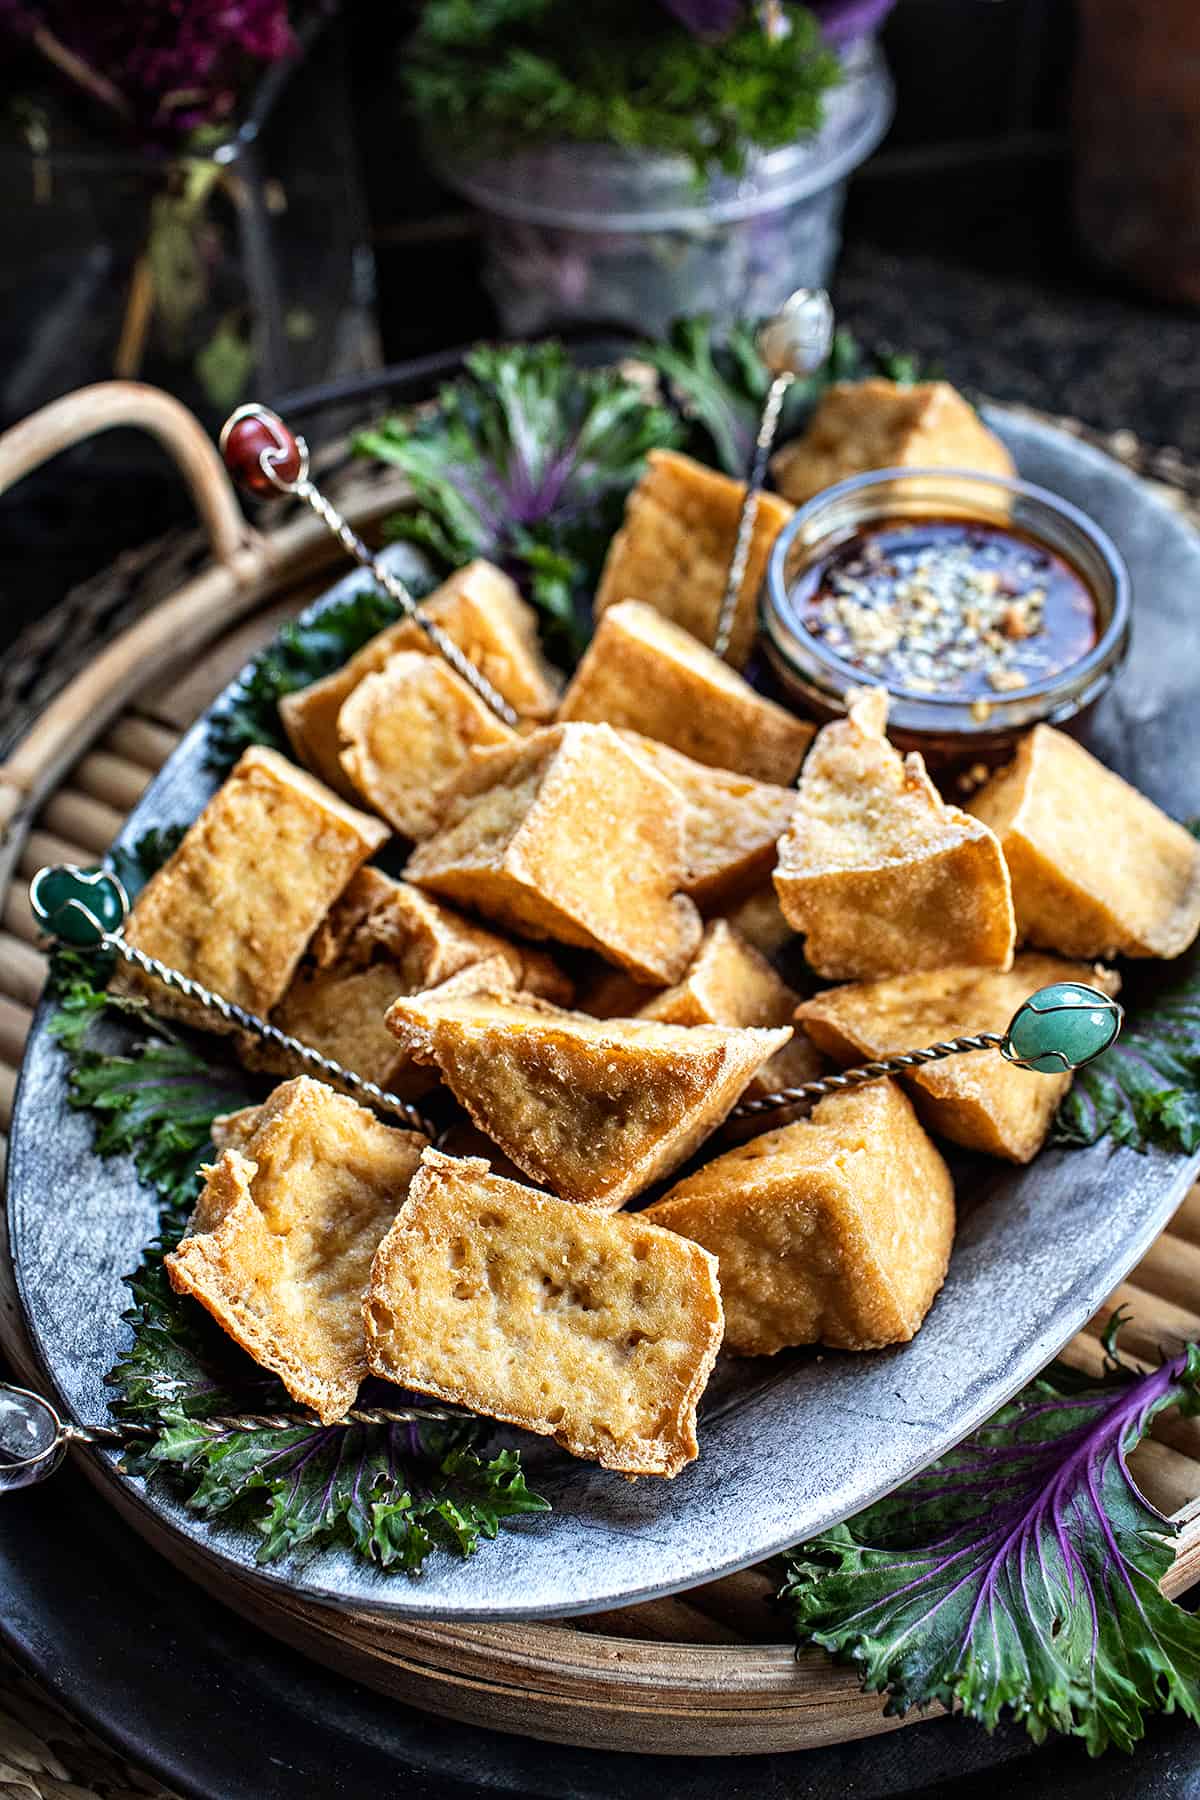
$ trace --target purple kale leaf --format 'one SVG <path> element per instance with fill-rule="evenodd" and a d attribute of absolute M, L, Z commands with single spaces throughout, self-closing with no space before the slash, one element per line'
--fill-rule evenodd
<path fill-rule="evenodd" d="M 695 36 L 710 39 L 719 39 L 729 34 L 739 22 L 745 8 L 745 0 L 662 0 L 667 10 Z"/>
<path fill-rule="evenodd" d="M 1095 1755 L 1111 1743 L 1128 1750 L 1142 1735 L 1146 1711 L 1178 1709 L 1200 1722 L 1200 1620 L 1169 1601 L 1160 1590 L 1178 1527 L 1148 1504 L 1135 1486 L 1125 1459 L 1157 1413 L 1175 1405 L 1188 1415 L 1200 1411 L 1200 1347 L 1192 1343 L 1182 1355 L 1139 1377 L 1116 1363 L 1103 1385 L 1080 1389 L 1067 1372 L 1038 1380 L 952 1452 L 889 1497 L 793 1552 L 784 1593 L 800 1644 L 814 1644 L 860 1665 L 866 1690 L 887 1693 L 889 1713 L 934 1703 L 958 1708 L 991 1730 L 1007 1709 L 1039 1743 L 1052 1731 L 1078 1735 Z"/>
<path fill-rule="evenodd" d="M 820 21 L 826 37 L 833 45 L 844 45 L 876 31 L 895 5 L 895 0 L 812 0 L 811 9 Z"/>

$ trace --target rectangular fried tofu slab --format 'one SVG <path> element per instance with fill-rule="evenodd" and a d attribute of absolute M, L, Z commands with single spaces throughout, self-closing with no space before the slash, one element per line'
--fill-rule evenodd
<path fill-rule="evenodd" d="M 426 1140 L 418 1134 L 385 1126 L 370 1112 L 321 1083 L 302 1076 L 281 1086 L 251 1117 L 231 1115 L 241 1126 L 226 1133 L 227 1146 L 210 1169 L 185 1238 L 165 1260 L 172 1287 L 197 1299 L 225 1331 L 263 1367 L 277 1374 L 291 1396 L 327 1423 L 340 1419 L 353 1403 L 367 1367 L 361 1307 L 375 1250 L 407 1197 Z"/>
<path fill-rule="evenodd" d="M 859 690 L 846 717 L 822 728 L 803 770 L 791 823 L 779 844 L 774 883 L 783 914 L 796 931 L 805 933 L 805 954 L 814 971 L 830 979 L 868 979 L 910 970 L 969 964 L 1009 968 L 1016 932 L 1008 872 L 997 838 L 981 821 L 942 801 L 916 752 L 902 758 L 885 737 L 887 698 L 884 689 Z"/>
<path fill-rule="evenodd" d="M 601 1217 L 491 1173 L 487 1162 L 426 1152 L 407 1203 L 375 1254 L 364 1311 L 369 1364 L 375 1376 L 552 1438 L 569 1453 L 627 1475 L 673 1476 L 697 1455 L 696 1410 L 722 1341 L 722 1312 L 714 1257 L 636 1216 Z"/>
<path fill-rule="evenodd" d="M 478 558 L 452 574 L 421 606 L 422 613 L 438 624 L 522 717 L 538 721 L 552 717 L 558 702 L 559 681 L 540 653 L 536 615 L 504 571 Z M 280 700 L 280 716 L 295 753 L 305 765 L 346 798 L 353 799 L 356 793 L 341 764 L 338 719 L 343 705 L 366 676 L 380 670 L 400 650 L 436 655 L 427 636 L 415 622 L 403 619 L 376 635 L 337 672 Z"/>
<path fill-rule="evenodd" d="M 843 1350 L 869 1350 L 907 1341 L 916 1333 L 945 1278 L 954 1234 L 954 1197 L 950 1172 L 898 1086 L 885 1080 L 824 1099 L 810 1116 L 742 1144 L 687 1178 L 640 1217 L 696 1240 L 718 1257 L 728 1348 L 745 1355 L 771 1354 L 788 1347 L 818 1342 Z"/>
<path fill-rule="evenodd" d="M 634 598 L 609 607 L 601 617 L 593 637 L 563 697 L 559 719 L 608 723 L 664 743 L 701 764 L 737 772 L 758 781 L 788 785 L 794 778 L 814 734 L 814 727 L 760 694 L 703 643 L 654 608 Z"/>
<path fill-rule="evenodd" d="M 367 674 L 344 703 L 337 718 L 341 765 L 357 796 L 407 839 L 420 840 L 433 834 L 441 820 L 446 802 L 474 749 L 516 742 L 516 736 L 441 658 L 404 650 L 392 656 L 380 670 Z"/>
<path fill-rule="evenodd" d="M 527 936 L 551 939 L 593 950 L 649 984 L 665 985 L 679 978 L 699 942 L 701 926 L 696 907 L 682 890 L 686 880 L 684 804 L 678 792 L 605 725 L 569 724 L 540 729 L 514 748 L 478 753 L 439 832 L 416 848 L 404 872 L 410 881 Z"/>
<path fill-rule="evenodd" d="M 629 599 L 641 599 L 706 644 L 713 643 L 746 485 L 679 453 L 671 450 L 651 450 L 645 472 L 627 500 L 623 525 L 611 542 L 595 600 L 596 616 Z M 756 637 L 758 598 L 773 542 L 792 515 L 792 506 L 767 491 L 761 495 L 727 658 L 736 669 L 745 665 Z"/>
<path fill-rule="evenodd" d="M 772 460 L 771 472 L 782 495 L 799 506 L 825 489 L 850 476 L 872 470 L 905 466 L 965 469 L 1011 477 L 1017 472 L 1007 448 L 982 422 L 968 402 L 946 381 L 902 385 L 878 377 L 863 381 L 834 384 L 823 396 L 804 435 L 781 448 Z"/>
<path fill-rule="evenodd" d="M 253 1013 L 266 1016 L 285 994 L 307 945 L 329 909 L 364 862 L 390 836 L 384 824 L 354 809 L 271 749 L 249 747 L 173 853 L 138 896 L 125 929 L 127 941 Z M 237 1028 L 155 980 L 122 965 L 112 984 L 118 991 L 144 993 L 156 1011 L 216 1031 Z"/>
<path fill-rule="evenodd" d="M 643 756 L 678 790 L 687 804 L 685 819 L 685 852 L 688 868 L 685 890 L 705 914 L 734 903 L 768 882 L 774 865 L 778 840 L 788 826 L 795 799 L 794 789 L 703 764 L 639 733 L 626 733 L 626 741 Z"/>
<path fill-rule="evenodd" d="M 1190 945 L 1200 929 L 1200 842 L 1068 735 L 1041 724 L 1020 741 L 1014 761 L 999 772 L 973 797 L 969 808 L 997 834 L 1009 864 L 1019 935 L 1040 947 L 1079 957 L 1176 957 Z"/>
<path fill-rule="evenodd" d="M 1117 975 L 1096 966 L 1066 963 L 1044 955 L 1021 953 L 1009 971 L 954 968 L 896 976 L 884 980 L 828 989 L 802 1004 L 795 1015 L 816 1045 L 844 1066 L 983 1031 L 1002 1033 L 1025 998 L 1038 989 L 1056 982 L 1078 982 L 1115 995 L 1120 985 Z M 1044 1144 L 1058 1107 L 1071 1085 L 1072 1074 L 1040 1074 L 1016 1068 L 995 1049 L 952 1057 L 901 1078 L 926 1126 L 934 1133 L 970 1148 L 1020 1164 L 1029 1163 Z"/>
<path fill-rule="evenodd" d="M 762 1065 L 789 1041 L 790 1031 L 705 1026 L 690 1028 L 644 1020 L 601 1020 L 521 996 L 498 994 L 442 999 L 430 994 L 396 1001 L 387 1015 L 389 1027 L 416 1061 L 434 1064 L 471 1119 L 524 1172 L 564 1200 L 612 1211 L 678 1167 L 726 1117 Z"/>

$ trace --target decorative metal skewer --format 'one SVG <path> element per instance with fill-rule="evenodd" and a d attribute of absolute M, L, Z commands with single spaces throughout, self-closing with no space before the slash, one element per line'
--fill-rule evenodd
<path fill-rule="evenodd" d="M 44 1396 L 16 1385 L 0 1382 L 0 1493 L 37 1484 L 56 1471 L 70 1445 L 123 1449 L 157 1437 L 159 1427 L 131 1422 L 77 1425 L 63 1418 L 57 1407 Z M 189 1420 L 196 1430 L 216 1436 L 228 1431 L 267 1429 L 338 1429 L 356 1425 L 411 1425 L 464 1422 L 477 1416 L 464 1410 L 437 1406 L 410 1406 L 395 1408 L 353 1408 L 331 1426 L 323 1427 L 317 1417 L 301 1411 L 264 1414 L 240 1413 Z"/>
<path fill-rule="evenodd" d="M 291 432 L 278 415 L 259 402 L 240 405 L 225 422 L 219 438 L 220 450 L 232 478 L 249 493 L 260 498 L 282 493 L 303 500 L 349 553 L 400 606 L 403 612 L 423 631 L 438 653 L 503 723 L 515 729 L 519 715 L 439 625 L 425 615 L 405 583 L 383 564 L 309 478 L 309 453 L 305 438 Z"/>
<path fill-rule="evenodd" d="M 36 922 L 46 934 L 69 948 L 114 952 L 125 961 L 206 1009 L 284 1051 L 378 1107 L 400 1116 L 407 1124 L 433 1140 L 437 1130 L 413 1105 L 251 1012 L 129 943 L 123 932 L 131 905 L 122 881 L 110 870 L 65 864 L 41 868 L 30 882 L 29 899 Z"/>
<path fill-rule="evenodd" d="M 1117 1039 L 1123 1022 L 1123 1009 L 1113 997 L 1082 983 L 1062 982 L 1037 990 L 1021 1004 L 1004 1033 L 986 1032 L 958 1037 L 894 1055 L 803 1084 L 742 1102 L 730 1116 L 734 1121 L 793 1107 L 965 1053 L 994 1049 L 1013 1066 L 1036 1073 L 1059 1074 L 1075 1071 L 1105 1053 Z"/>
<path fill-rule="evenodd" d="M 733 634 L 760 498 L 784 400 L 797 377 L 815 374 L 826 360 L 832 345 L 834 317 L 830 298 L 824 289 L 798 289 L 786 300 L 779 312 L 760 326 L 756 342 L 760 356 L 773 378 L 765 399 L 755 443 L 755 455 L 744 498 L 713 641 L 714 653 L 724 657 Z"/>

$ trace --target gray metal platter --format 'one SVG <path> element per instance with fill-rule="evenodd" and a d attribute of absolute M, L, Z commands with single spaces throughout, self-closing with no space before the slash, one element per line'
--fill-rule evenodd
<path fill-rule="evenodd" d="M 701 1412 L 701 1457 L 673 1481 L 627 1481 L 570 1459 L 538 1438 L 521 1439 L 530 1481 L 553 1502 L 553 1513 L 519 1521 L 467 1562 L 439 1554 L 419 1578 L 376 1572 L 339 1550 L 259 1568 L 255 1534 L 197 1520 L 166 1488 L 127 1481 L 102 1457 L 102 1479 L 126 1486 L 133 1517 L 181 1535 L 215 1567 L 276 1589 L 283 1585 L 329 1605 L 467 1621 L 595 1611 L 680 1590 L 754 1562 L 853 1513 L 952 1446 L 1046 1364 L 1136 1263 L 1184 1194 L 1200 1159 L 1099 1145 L 1087 1150 L 1047 1150 L 1027 1170 L 967 1157 L 957 1164 L 960 1221 L 949 1277 L 920 1334 L 904 1348 L 868 1355 L 807 1352 L 751 1361 L 722 1360 Z M 44 1008 L 30 1036 L 12 1126 L 8 1191 L 10 1243 L 28 1329 L 50 1387 L 78 1421 L 105 1417 L 104 1377 L 122 1341 L 126 1275 L 156 1229 L 155 1204 L 127 1161 L 94 1155 L 89 1121 L 66 1105 L 64 1060 L 48 1033 Z M 1200 538 L 1132 476 L 1097 452 L 1040 423 L 997 408 L 990 415 L 1026 476 L 1091 512 L 1123 549 L 1133 576 L 1136 630 L 1129 664 L 1090 722 L 1089 740 L 1098 755 L 1179 818 L 1200 814 L 1200 762 L 1195 753 L 1200 664 Z M 214 785 L 204 767 L 202 724 L 187 736 L 128 821 L 126 836 L 195 816 Z"/>

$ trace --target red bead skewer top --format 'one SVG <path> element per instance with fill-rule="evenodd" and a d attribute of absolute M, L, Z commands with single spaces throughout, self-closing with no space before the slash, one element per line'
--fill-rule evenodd
<path fill-rule="evenodd" d="M 237 408 L 227 421 L 221 433 L 220 449 L 230 475 L 239 486 L 257 497 L 267 497 L 293 489 L 307 475 L 308 453 L 304 439 L 295 436 L 274 412 L 257 402 Z"/>

